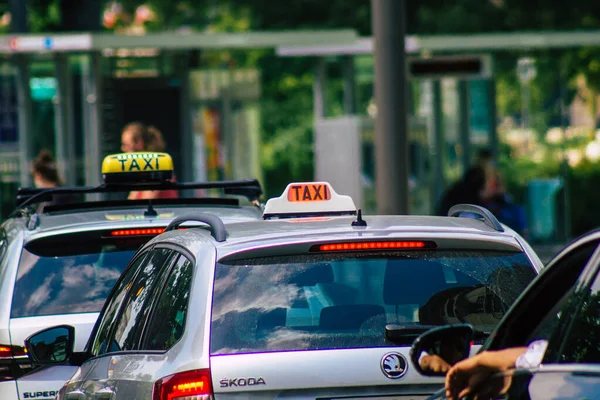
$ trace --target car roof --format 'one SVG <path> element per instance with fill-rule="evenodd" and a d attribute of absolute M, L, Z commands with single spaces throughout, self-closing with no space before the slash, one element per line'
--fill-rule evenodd
<path fill-rule="evenodd" d="M 155 216 L 145 216 L 144 214 L 148 209 L 148 200 L 131 203 L 130 205 L 109 206 L 98 208 L 92 207 L 87 209 L 63 207 L 55 210 L 49 209 L 41 213 L 11 218 L 4 223 L 21 219 L 21 224 L 17 223 L 12 226 L 20 227 L 29 233 L 29 237 L 38 237 L 61 232 L 73 232 L 100 229 L 137 226 L 144 227 L 148 226 L 165 227 L 177 216 L 205 212 L 216 215 L 226 223 L 230 223 L 261 219 L 261 207 L 253 206 L 206 204 L 161 204 L 153 205 L 153 210 L 159 215 Z M 35 224 L 28 229 L 32 219 L 36 220 Z"/>
<path fill-rule="evenodd" d="M 363 217 L 368 226 L 359 228 L 351 226 L 356 217 L 329 217 L 250 221 L 229 224 L 225 227 L 227 234 L 226 241 L 219 242 L 213 239 L 208 229 L 191 229 L 167 232 L 156 237 L 147 244 L 149 246 L 158 242 L 170 242 L 185 246 L 192 252 L 198 251 L 209 241 L 215 247 L 220 258 L 239 252 L 265 247 L 270 247 L 302 242 L 328 241 L 352 237 L 359 239 L 394 237 L 410 237 L 422 240 L 433 240 L 446 239 L 446 247 L 461 240 L 487 244 L 481 248 L 508 249 L 525 252 L 515 233 L 510 229 L 500 232 L 488 226 L 481 220 L 470 218 L 401 215 L 389 216 L 372 215 Z M 541 264 L 536 260 L 531 260 L 536 264 Z"/>

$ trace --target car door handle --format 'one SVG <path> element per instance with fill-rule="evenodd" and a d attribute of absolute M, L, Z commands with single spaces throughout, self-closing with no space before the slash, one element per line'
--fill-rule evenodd
<path fill-rule="evenodd" d="M 94 395 L 94 399 L 99 400 L 113 400 L 115 396 L 115 392 L 110 388 L 105 388 L 98 390 Z"/>
<path fill-rule="evenodd" d="M 76 390 L 65 394 L 65 400 L 85 400 L 86 398 L 86 396 L 84 392 L 80 390 Z"/>

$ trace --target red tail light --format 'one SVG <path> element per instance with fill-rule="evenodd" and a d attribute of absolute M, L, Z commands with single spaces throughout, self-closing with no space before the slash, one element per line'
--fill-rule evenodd
<path fill-rule="evenodd" d="M 319 251 L 323 252 L 340 251 L 388 250 L 409 249 L 436 248 L 435 242 L 423 241 L 365 241 L 363 242 L 353 242 L 331 243 L 316 245 L 311 248 L 311 251 Z"/>
<path fill-rule="evenodd" d="M 174 400 L 179 399 L 184 400 L 203 400 L 210 399 L 212 395 L 212 387 L 211 383 L 210 370 L 205 369 L 182 372 L 167 376 L 155 381 L 152 400 Z"/>
<path fill-rule="evenodd" d="M 0 381 L 12 380 L 20 377 L 31 370 L 32 366 L 26 350 L 23 346 L 13 346 L 0 344 Z"/>
<path fill-rule="evenodd" d="M 163 233 L 165 230 L 165 228 L 146 228 L 144 229 L 131 229 L 115 230 L 111 232 L 111 236 L 130 236 L 151 235 L 157 235 Z"/>
<path fill-rule="evenodd" d="M 27 356 L 27 351 L 24 347 L 20 346 L 0 345 L 0 359 L 3 359 L 23 356 Z"/>

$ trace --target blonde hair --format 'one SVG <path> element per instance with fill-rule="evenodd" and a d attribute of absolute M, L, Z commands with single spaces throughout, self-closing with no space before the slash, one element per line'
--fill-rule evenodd
<path fill-rule="evenodd" d="M 144 151 L 165 152 L 166 146 L 162 133 L 156 127 L 138 122 L 133 122 L 126 125 L 123 129 L 122 133 L 131 132 L 135 141 L 142 141 Z"/>

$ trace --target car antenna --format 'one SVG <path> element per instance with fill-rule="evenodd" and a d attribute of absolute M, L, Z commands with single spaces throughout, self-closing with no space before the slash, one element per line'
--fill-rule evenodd
<path fill-rule="evenodd" d="M 357 211 L 357 218 L 351 224 L 351 226 L 356 227 L 365 227 L 367 226 L 367 222 L 366 221 L 362 219 L 362 211 L 363 210 L 359 209 Z"/>
<path fill-rule="evenodd" d="M 152 199 L 149 199 L 148 202 L 148 208 L 144 213 L 144 217 L 157 217 L 158 215 L 157 211 L 153 208 L 152 201 Z"/>

